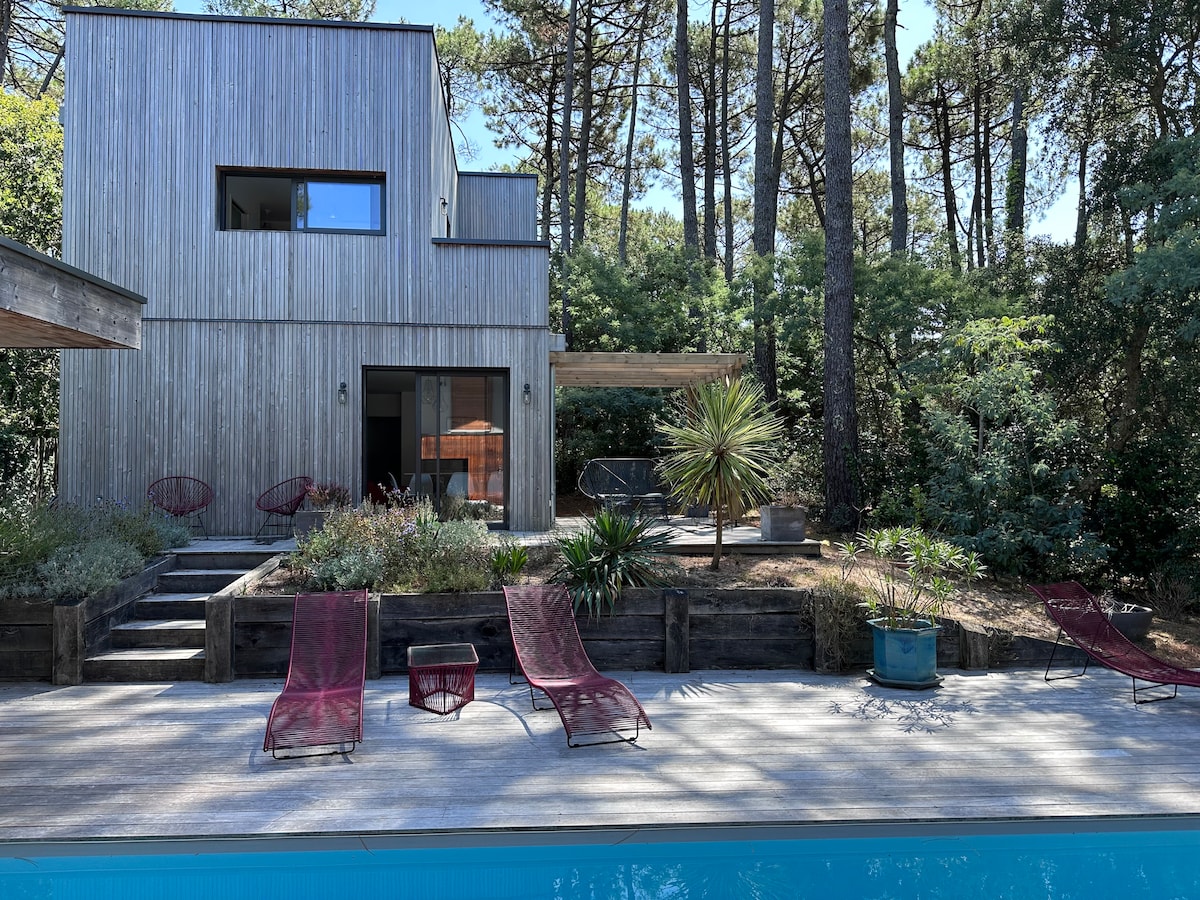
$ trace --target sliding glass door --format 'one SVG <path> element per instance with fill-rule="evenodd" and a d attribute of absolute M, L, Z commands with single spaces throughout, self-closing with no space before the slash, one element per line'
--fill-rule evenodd
<path fill-rule="evenodd" d="M 429 497 L 443 518 L 474 518 L 502 525 L 506 520 L 507 482 L 505 472 L 508 420 L 508 378 L 505 372 L 477 370 L 423 370 L 369 369 L 365 370 L 364 465 L 367 492 L 378 494 L 383 490 L 398 489 L 411 497 Z"/>

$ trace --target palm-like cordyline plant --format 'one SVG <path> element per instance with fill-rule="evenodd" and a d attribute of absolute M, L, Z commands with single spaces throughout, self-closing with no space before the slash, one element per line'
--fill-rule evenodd
<path fill-rule="evenodd" d="M 714 507 L 716 534 L 712 569 L 718 569 L 721 558 L 724 515 L 738 520 L 746 506 L 766 501 L 772 494 L 768 481 L 775 467 L 773 445 L 783 437 L 783 426 L 767 405 L 760 386 L 736 378 L 723 383 L 705 384 L 689 390 L 673 403 L 678 422 L 658 421 L 657 429 L 667 440 L 659 471 L 677 493 Z"/>

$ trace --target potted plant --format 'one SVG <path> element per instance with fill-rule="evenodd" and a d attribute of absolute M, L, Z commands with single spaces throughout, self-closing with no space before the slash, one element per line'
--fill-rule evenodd
<path fill-rule="evenodd" d="M 1110 622 L 1126 637 L 1134 641 L 1142 640 L 1147 636 L 1153 622 L 1154 612 L 1151 607 L 1136 603 L 1128 594 L 1122 595 L 1116 592 L 1101 598 L 1101 605 Z"/>
<path fill-rule="evenodd" d="M 913 526 L 867 530 L 839 547 L 846 565 L 846 578 L 865 551 L 875 557 L 874 565 L 866 566 L 868 589 L 866 607 L 874 638 L 874 668 L 868 673 L 873 680 L 884 685 L 918 689 L 936 686 L 942 679 L 937 673 L 937 635 L 941 627 L 937 621 L 945 602 L 955 590 L 954 577 L 970 580 L 982 577 L 985 568 L 976 555 L 944 540 L 933 537 Z"/>
<path fill-rule="evenodd" d="M 771 503 L 760 506 L 761 540 L 769 542 L 800 542 L 806 540 L 806 504 L 804 500 L 804 477 L 799 466 L 797 456 L 792 456 L 781 468 L 776 477 L 770 481 L 774 496 Z"/>
<path fill-rule="evenodd" d="M 331 512 L 337 509 L 348 508 L 351 504 L 350 492 L 346 486 L 335 482 L 315 482 L 307 489 L 307 498 L 308 508 L 297 511 L 294 517 L 294 531 L 297 538 L 302 538 L 314 531 L 320 530 Z"/>

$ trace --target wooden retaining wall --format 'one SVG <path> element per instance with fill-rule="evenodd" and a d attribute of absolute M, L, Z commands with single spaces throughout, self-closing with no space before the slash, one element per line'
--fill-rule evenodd
<path fill-rule="evenodd" d="M 786 589 L 706 590 L 691 592 L 639 589 L 624 592 L 617 613 L 590 620 L 584 614 L 579 620 L 581 636 L 595 665 L 602 670 L 685 671 L 714 668 L 812 668 L 813 634 L 801 625 L 801 611 L 810 601 L 809 591 Z M 383 674 L 405 673 L 407 648 L 411 645 L 466 642 L 475 645 L 482 671 L 509 671 L 511 640 L 502 592 L 462 594 L 384 595 L 378 601 L 378 651 L 378 670 Z M 232 671 L 236 677 L 269 677 L 285 675 L 290 644 L 292 601 L 291 596 L 240 596 L 233 601 Z"/>
<path fill-rule="evenodd" d="M 88 655 L 107 648 L 112 627 L 129 620 L 135 601 L 153 589 L 159 575 L 176 567 L 176 558 L 172 553 L 154 561 L 140 573 L 122 582 L 110 592 L 92 598 L 51 601 L 22 601 L 0 598 L 0 680 L 46 680 L 62 685 L 81 684 L 83 659 Z"/>

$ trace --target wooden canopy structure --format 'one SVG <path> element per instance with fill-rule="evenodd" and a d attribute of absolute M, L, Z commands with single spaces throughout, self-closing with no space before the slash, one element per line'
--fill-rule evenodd
<path fill-rule="evenodd" d="M 555 381 L 558 386 L 678 388 L 702 382 L 716 381 L 739 374 L 747 360 L 742 353 L 643 353 L 550 351 L 550 361 L 555 373 Z"/>
<path fill-rule="evenodd" d="M 72 348 L 139 349 L 141 342 L 141 319 L 145 298 L 0 236 L 0 348 Z"/>

